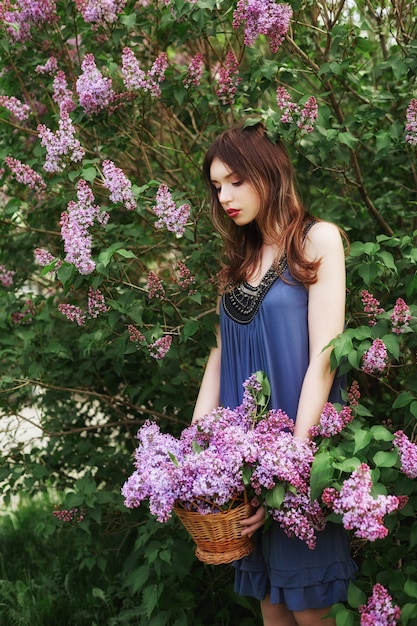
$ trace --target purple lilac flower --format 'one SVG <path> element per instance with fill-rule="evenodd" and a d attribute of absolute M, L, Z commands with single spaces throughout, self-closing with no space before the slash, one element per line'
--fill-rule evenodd
<path fill-rule="evenodd" d="M 52 515 L 57 519 L 64 522 L 74 522 L 78 523 L 82 522 L 85 518 L 85 510 L 78 507 L 74 507 L 68 510 L 62 509 L 53 511 Z"/>
<path fill-rule="evenodd" d="M 406 115 L 406 120 L 407 122 L 405 127 L 406 133 L 405 139 L 409 144 L 413 146 L 417 146 L 417 99 L 412 99 L 409 104 Z"/>
<path fill-rule="evenodd" d="M 183 81 L 185 88 L 188 89 L 192 85 L 197 87 L 200 83 L 204 67 L 203 57 L 201 53 L 197 53 L 191 60 L 190 65 L 189 63 L 187 74 Z"/>
<path fill-rule="evenodd" d="M 400 457 L 401 469 L 409 478 L 413 479 L 417 478 L 417 445 L 409 440 L 409 439 L 403 431 L 399 430 L 395 433 L 393 444 L 398 450 Z"/>
<path fill-rule="evenodd" d="M 296 537 L 307 544 L 310 549 L 315 549 L 316 545 L 316 530 L 320 531 L 323 530 L 326 524 L 326 516 L 321 509 L 319 502 L 316 500 L 311 500 L 309 491 L 305 494 L 286 492 L 283 502 L 280 509 L 270 509 L 271 517 L 278 522 L 288 537 Z"/>
<path fill-rule="evenodd" d="M 380 307 L 380 302 L 371 293 L 366 290 L 361 290 L 361 299 L 364 307 L 364 311 L 367 315 L 369 319 L 369 326 L 374 326 L 377 321 L 377 316 L 384 313 L 384 309 Z"/>
<path fill-rule="evenodd" d="M 233 15 L 233 26 L 236 30 L 242 24 L 244 24 L 244 43 L 248 46 L 252 46 L 259 35 L 265 35 L 269 40 L 272 52 L 276 52 L 284 39 L 289 27 L 292 11 L 289 5 L 284 3 L 278 4 L 273 0 L 239 0 Z"/>
<path fill-rule="evenodd" d="M 392 598 L 388 593 L 385 587 L 378 583 L 376 583 L 373 588 L 372 595 L 368 600 L 366 604 L 359 607 L 360 619 L 360 626 L 395 626 L 400 618 L 401 614 L 400 608 L 392 603 Z"/>
<path fill-rule="evenodd" d="M 359 387 L 359 384 L 357 380 L 354 380 L 351 385 L 348 392 L 348 401 L 350 406 L 352 407 L 356 407 L 359 403 L 359 402 L 361 395 Z"/>
<path fill-rule="evenodd" d="M 69 304 L 62 303 L 58 305 L 58 309 L 70 322 L 76 322 L 80 327 L 86 323 L 86 315 L 84 311 L 78 306 Z"/>
<path fill-rule="evenodd" d="M 278 87 L 276 93 L 277 104 L 282 111 L 281 120 L 282 123 L 290 123 L 295 122 L 302 133 L 311 133 L 314 129 L 314 124 L 317 119 L 318 113 L 318 109 L 316 100 L 312 95 L 307 101 L 303 108 L 301 109 L 299 104 L 293 102 L 290 93 L 283 87 Z"/>
<path fill-rule="evenodd" d="M 398 298 L 396 301 L 393 312 L 390 317 L 392 324 L 392 333 L 399 334 L 403 333 L 408 326 L 411 319 L 411 315 L 409 307 L 406 303 L 402 298 Z"/>
<path fill-rule="evenodd" d="M 107 307 L 105 303 L 105 299 L 103 293 L 98 289 L 93 289 L 90 285 L 88 292 L 88 313 L 90 318 L 96 318 L 102 313 L 107 312 Z"/>
<path fill-rule="evenodd" d="M 112 82 L 110 78 L 103 77 L 101 73 L 96 66 L 93 54 L 87 53 L 84 58 L 81 65 L 82 73 L 76 81 L 76 91 L 79 97 L 80 104 L 87 114 L 97 113 L 110 105 L 114 99 L 115 93 L 112 87 Z"/>
<path fill-rule="evenodd" d="M 91 259 L 92 238 L 89 233 L 89 229 L 96 221 L 103 227 L 107 222 L 110 216 L 107 212 L 101 211 L 99 206 L 94 204 L 94 196 L 86 181 L 80 180 L 77 187 L 77 202 L 71 201 L 68 205 L 67 210 L 61 214 L 61 234 L 64 241 L 64 247 L 66 254 L 65 260 L 69 263 L 73 263 L 77 268 L 81 274 L 90 274 L 95 268 L 95 262 Z"/>
<path fill-rule="evenodd" d="M 185 226 L 189 217 L 190 207 L 188 204 L 183 204 L 177 208 L 166 185 L 163 184 L 159 186 L 156 196 L 156 204 L 153 208 L 155 215 L 159 218 L 155 224 L 156 229 L 166 227 L 168 231 L 173 232 L 179 237 L 183 235 Z"/>
<path fill-rule="evenodd" d="M 145 340 L 145 338 L 141 332 L 140 332 L 134 325 L 130 324 L 126 326 L 129 332 L 129 341 L 133 342 L 134 343 L 138 343 L 138 344 Z"/>
<path fill-rule="evenodd" d="M 104 26 L 111 24 L 117 21 L 119 15 L 123 10 L 127 0 L 75 0 L 76 5 L 78 10 L 82 15 L 85 21 L 89 23 L 93 23 Z"/>
<path fill-rule="evenodd" d="M 127 210 L 133 210 L 137 207 L 137 203 L 132 194 L 132 184 L 121 169 L 115 166 L 115 164 L 110 160 L 105 160 L 102 165 L 103 169 L 104 179 L 103 186 L 110 191 L 110 200 L 115 203 L 119 202 L 123 202 Z"/>
<path fill-rule="evenodd" d="M 14 41 L 23 42 L 30 38 L 30 30 L 33 25 L 41 25 L 45 23 L 51 23 L 57 20 L 56 5 L 55 0 L 16 0 L 12 11 L 7 11 L 4 16 L 6 22 L 10 23 L 6 31 Z"/>
<path fill-rule="evenodd" d="M 180 288 L 184 290 L 188 290 L 189 295 L 196 293 L 196 290 L 192 288 L 195 284 L 195 277 L 191 275 L 191 273 L 189 269 L 183 262 L 179 261 L 178 266 L 179 277 L 177 283 Z"/>
<path fill-rule="evenodd" d="M 346 529 L 354 531 L 355 536 L 372 541 L 384 537 L 388 534 L 388 530 L 383 523 L 383 518 L 386 514 L 398 510 L 401 501 L 395 496 L 388 496 L 380 495 L 375 499 L 371 494 L 372 483 L 369 465 L 362 464 L 351 474 L 350 478 L 344 481 L 340 492 L 332 488 L 326 488 L 323 492 L 322 501 L 336 513 L 342 515 L 343 524 Z"/>
<path fill-rule="evenodd" d="M 62 172 L 65 166 L 64 158 L 77 162 L 81 160 L 84 156 L 85 152 L 80 143 L 75 137 L 75 129 L 67 111 L 62 111 L 59 121 L 59 129 L 55 133 L 42 124 L 37 127 L 38 136 L 41 140 L 41 144 L 46 148 L 47 154 L 44 169 L 49 172 Z"/>
<path fill-rule="evenodd" d="M 160 84 L 165 78 L 165 74 L 168 64 L 168 58 L 166 53 L 161 53 L 154 62 L 150 70 L 146 73 L 141 69 L 133 51 L 129 47 L 124 47 L 122 54 L 122 74 L 125 87 L 130 90 L 143 90 L 146 92 L 150 92 L 153 97 L 159 97 L 161 94 Z"/>
<path fill-rule="evenodd" d="M 373 341 L 371 347 L 364 353 L 363 358 L 362 371 L 369 374 L 376 375 L 380 373 L 386 368 L 387 362 L 387 351 L 384 343 L 379 337 Z"/>
<path fill-rule="evenodd" d="M 223 65 L 220 67 L 217 78 L 218 86 L 216 94 L 223 105 L 232 105 L 235 101 L 237 87 L 240 83 L 242 79 L 239 75 L 239 64 L 233 51 L 229 50 Z"/>
<path fill-rule="evenodd" d="M 171 346 L 172 340 L 172 335 L 165 335 L 158 339 L 154 342 L 148 345 L 148 349 L 151 357 L 155 358 L 155 359 L 159 360 L 165 357 L 169 350 Z"/>
<path fill-rule="evenodd" d="M 1 264 L 0 267 L 0 282 L 3 287 L 9 287 L 13 285 L 13 276 L 15 275 L 15 271 L 11 270 L 7 270 L 5 266 Z"/>
<path fill-rule="evenodd" d="M 60 261 L 45 249 L 37 248 L 34 251 L 35 260 L 39 265 L 44 267 L 49 265 L 55 261 Z M 59 263 L 62 264 L 62 262 Z"/>
<path fill-rule="evenodd" d="M 158 298 L 163 299 L 165 296 L 165 290 L 161 281 L 155 272 L 149 270 L 147 282 L 147 286 L 149 294 L 149 299 L 154 299 Z"/>
<path fill-rule="evenodd" d="M 9 111 L 18 121 L 23 121 L 29 118 L 30 108 L 27 104 L 23 103 L 14 96 L 10 96 L 0 95 L 0 106 L 2 106 L 9 110 Z"/>
<path fill-rule="evenodd" d="M 349 423 L 353 420 L 353 414 L 349 406 L 344 406 L 339 414 L 332 403 L 326 403 L 320 416 L 320 421 L 318 425 L 313 426 L 310 430 L 310 434 L 314 437 L 319 435 L 326 438 L 329 438 L 341 432 L 345 427 Z"/>
<path fill-rule="evenodd" d="M 74 110 L 76 105 L 73 100 L 73 95 L 72 91 L 68 89 L 67 85 L 67 81 L 65 75 L 63 71 L 58 71 L 54 79 L 53 84 L 53 100 L 59 105 L 60 113 L 66 112 L 69 113 Z"/>
<path fill-rule="evenodd" d="M 20 160 L 10 157 L 5 157 L 5 163 L 10 169 L 17 181 L 27 186 L 34 191 L 41 192 L 46 189 L 46 185 L 42 177 L 38 174 L 29 166 L 24 164 Z"/>
<path fill-rule="evenodd" d="M 58 63 L 56 57 L 52 56 L 48 58 L 48 59 L 44 65 L 40 64 L 36 66 L 35 70 L 37 73 L 44 74 L 53 74 L 58 71 Z"/>

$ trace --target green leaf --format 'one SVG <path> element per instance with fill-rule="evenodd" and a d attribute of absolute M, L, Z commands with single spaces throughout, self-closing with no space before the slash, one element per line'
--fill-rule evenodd
<path fill-rule="evenodd" d="M 414 397 L 409 391 L 402 391 L 395 399 L 392 405 L 392 409 L 402 408 L 409 405 L 412 401 L 413 401 Z"/>
<path fill-rule="evenodd" d="M 367 598 L 364 592 L 358 587 L 354 583 L 350 582 L 348 589 L 348 602 L 351 607 L 356 608 L 366 603 Z"/>
<path fill-rule="evenodd" d="M 377 467 L 393 467 L 398 461 L 398 454 L 396 450 L 392 451 L 379 451 L 373 456 L 373 461 Z"/>
<path fill-rule="evenodd" d="M 399 359 L 400 349 L 400 341 L 397 335 L 391 334 L 383 335 L 382 340 L 388 352 L 397 360 Z"/>
<path fill-rule="evenodd" d="M 267 491 L 265 499 L 266 502 L 269 507 L 279 509 L 283 501 L 285 494 L 285 487 L 282 483 L 277 483 L 272 490 Z"/>
<path fill-rule="evenodd" d="M 192 444 L 192 449 L 194 453 L 198 454 L 202 452 L 203 451 L 203 447 L 202 447 L 195 441 L 193 441 Z"/>
<path fill-rule="evenodd" d="M 330 485 L 333 477 L 333 467 L 331 462 L 332 458 L 328 450 L 323 450 L 316 453 L 314 457 L 311 472 L 310 482 L 311 490 L 311 498 L 316 499 L 320 496 L 324 489 Z"/>
<path fill-rule="evenodd" d="M 417 583 L 416 581 L 409 578 L 405 581 L 404 588 L 404 592 L 409 596 L 415 598 L 417 598 Z"/>
<path fill-rule="evenodd" d="M 354 435 L 354 454 L 366 447 L 372 439 L 372 435 L 369 430 L 365 430 L 359 429 L 361 430 L 356 431 Z"/>
<path fill-rule="evenodd" d="M 93 167 L 87 167 L 82 170 L 81 174 L 83 178 L 87 181 L 91 183 L 93 183 L 95 179 L 97 173 L 95 168 Z"/>
<path fill-rule="evenodd" d="M 393 435 L 388 429 L 381 425 L 375 425 L 371 427 L 371 431 L 373 438 L 377 441 L 384 441 L 389 442 L 393 441 L 394 436 Z"/>

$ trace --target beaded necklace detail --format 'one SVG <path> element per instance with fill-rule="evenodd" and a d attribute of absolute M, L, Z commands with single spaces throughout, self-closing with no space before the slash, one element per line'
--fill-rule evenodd
<path fill-rule="evenodd" d="M 288 267 L 287 257 L 285 252 L 280 260 L 269 268 L 264 275 L 260 283 L 256 286 L 250 285 L 247 281 L 243 281 L 232 290 L 222 295 L 222 305 L 225 313 L 234 321 L 241 324 L 248 324 L 253 320 L 259 309 L 264 298 L 272 286 Z M 306 227 L 303 234 L 304 240 L 310 228 L 317 222 L 312 221 Z"/>

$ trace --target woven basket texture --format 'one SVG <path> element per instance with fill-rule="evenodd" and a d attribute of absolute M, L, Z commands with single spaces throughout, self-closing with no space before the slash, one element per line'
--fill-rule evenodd
<path fill-rule="evenodd" d="M 199 560 L 208 564 L 225 564 L 244 557 L 253 550 L 253 544 L 250 538 L 241 536 L 240 520 L 244 519 L 252 515 L 255 510 L 246 500 L 225 511 L 202 514 L 182 508 L 180 504 L 173 509 L 175 513 L 191 536 L 196 545 L 196 555 Z"/>

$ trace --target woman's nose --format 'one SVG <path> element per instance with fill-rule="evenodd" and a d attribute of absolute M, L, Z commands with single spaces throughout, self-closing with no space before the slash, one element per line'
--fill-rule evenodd
<path fill-rule="evenodd" d="M 221 204 L 223 204 L 231 200 L 231 191 L 229 187 L 230 186 L 222 185 L 221 189 L 219 193 L 219 200 Z"/>

